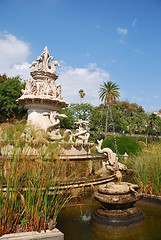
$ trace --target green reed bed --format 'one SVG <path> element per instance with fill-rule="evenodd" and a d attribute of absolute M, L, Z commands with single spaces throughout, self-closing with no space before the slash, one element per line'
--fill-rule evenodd
<path fill-rule="evenodd" d="M 56 220 L 58 215 L 65 203 L 69 201 L 71 197 L 68 192 L 68 188 L 60 189 L 60 182 L 64 182 L 64 185 L 67 185 L 67 179 L 65 183 L 61 176 L 62 164 L 60 160 L 49 162 L 45 162 L 41 160 L 37 161 L 33 161 L 28 159 L 21 159 L 14 157 L 8 161 L 7 159 L 2 159 L 1 170 L 1 178 L 0 201 L 0 235 L 7 233 L 21 231 L 27 231 L 34 230 L 39 231 L 43 229 L 45 230 L 50 227 L 48 222 L 52 223 L 52 228 L 54 228 L 56 224 Z M 7 172 L 4 177 L 4 168 L 7 168 Z"/>
<path fill-rule="evenodd" d="M 61 152 L 61 146 L 57 143 L 48 144 L 46 136 L 42 133 L 31 130 L 28 130 L 24 139 L 21 134 L 24 132 L 24 127 L 19 125 L 20 126 L 8 126 L 4 128 L 1 128 L 1 134 L 0 147 L 3 148 L 3 154 L 0 161 L 0 236 L 6 233 L 35 230 L 38 231 L 54 228 L 56 224 L 56 220 L 59 213 L 64 206 L 71 198 L 68 187 L 68 182 L 71 177 L 71 175 L 66 176 L 64 172 L 65 163 L 59 159 L 59 155 Z M 15 147 L 12 154 L 8 155 L 8 145 Z M 30 149 L 33 149 L 37 151 L 38 155 L 34 155 Z M 29 146 L 31 153 L 27 151 Z M 63 182 L 64 189 L 62 186 Z"/>
<path fill-rule="evenodd" d="M 135 180 L 137 184 L 141 187 L 141 191 L 144 193 L 161 195 L 161 143 L 154 143 L 146 146 L 140 154 L 135 157 L 131 158 L 130 165 L 130 166 L 135 172 L 134 180 Z"/>

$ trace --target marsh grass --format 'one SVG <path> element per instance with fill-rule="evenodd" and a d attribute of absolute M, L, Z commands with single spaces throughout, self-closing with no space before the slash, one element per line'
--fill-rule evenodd
<path fill-rule="evenodd" d="M 34 230 L 39 231 L 48 228 L 48 222 L 52 219 L 54 227 L 56 224 L 56 220 L 58 215 L 65 203 L 69 201 L 71 197 L 68 191 L 68 188 L 60 188 L 60 183 L 64 182 L 64 186 L 67 186 L 67 181 L 69 180 L 64 181 L 61 176 L 62 164 L 60 160 L 53 161 L 49 162 L 44 162 L 43 160 L 35 161 L 30 160 L 26 159 L 21 159 L 13 156 L 8 162 L 8 171 L 5 178 L 3 173 L 4 163 L 6 163 L 7 159 L 2 159 L 1 176 L 0 208 L 0 235 L 7 233 L 13 232 L 17 232 L 17 226 L 22 223 L 22 219 L 25 219 L 25 224 L 23 224 L 23 231 L 27 231 Z M 5 182 L 5 192 L 2 187 Z"/>
<path fill-rule="evenodd" d="M 153 143 L 148 145 L 147 145 L 139 155 L 135 157 L 134 156 L 129 160 L 130 164 L 130 168 L 131 168 L 135 171 L 134 178 L 135 182 L 141 187 L 141 191 L 144 193 L 161 195 L 161 143 Z"/>
<path fill-rule="evenodd" d="M 67 176 L 64 172 L 65 163 L 60 160 L 59 156 L 61 152 L 61 146 L 57 143 L 51 144 L 46 142 L 45 135 L 38 134 L 32 130 L 27 132 L 28 136 L 26 139 L 21 138 L 22 134 L 24 131 L 24 125 L 20 126 L 13 127 L 15 126 L 9 126 L 1 127 L 1 137 L 0 146 L 3 147 L 3 155 L 0 164 L 0 236 L 6 233 L 21 231 L 29 231 L 33 230 L 40 231 L 43 229 L 51 228 L 50 224 L 54 228 L 56 224 L 56 220 L 59 213 L 66 203 L 72 198 L 68 188 L 68 182 L 74 173 Z M 12 145 L 16 149 L 20 150 L 14 150 L 8 157 L 7 148 L 5 149 L 6 144 Z M 35 157 L 32 153 L 28 155 L 28 147 L 36 149 L 39 155 Z"/>

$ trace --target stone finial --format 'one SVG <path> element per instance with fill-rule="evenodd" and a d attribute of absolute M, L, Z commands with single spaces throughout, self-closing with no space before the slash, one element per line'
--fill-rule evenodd
<path fill-rule="evenodd" d="M 41 55 L 42 56 L 38 56 L 36 61 L 32 62 L 31 66 L 29 67 L 34 67 L 34 68 L 33 72 L 38 71 L 42 71 L 47 72 L 53 74 L 57 75 L 56 74 L 56 66 L 61 67 L 60 63 L 57 60 L 53 61 L 50 63 L 51 60 L 53 60 L 53 56 L 50 56 L 50 54 L 46 45 L 45 47 Z"/>

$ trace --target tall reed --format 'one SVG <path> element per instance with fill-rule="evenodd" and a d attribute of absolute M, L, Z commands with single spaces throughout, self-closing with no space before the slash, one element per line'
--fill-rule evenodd
<path fill-rule="evenodd" d="M 161 193 L 161 143 L 152 143 L 154 144 L 150 144 L 146 147 L 144 149 L 139 155 L 131 160 L 131 167 L 136 173 L 134 179 L 140 186 L 141 187 L 141 191 L 145 193 L 154 194 L 160 195 Z"/>
<path fill-rule="evenodd" d="M 59 213 L 65 203 L 69 201 L 71 197 L 68 191 L 68 188 L 60 188 L 60 183 L 64 182 L 64 185 L 67 185 L 67 179 L 65 183 L 61 176 L 62 164 L 59 160 L 49 162 L 45 162 L 42 160 L 36 161 L 32 161 L 32 159 L 21 159 L 17 157 L 13 156 L 11 160 L 3 159 L 1 171 L 1 182 L 0 205 L 0 235 L 7 233 L 13 232 L 17 231 L 17 226 L 22 222 L 20 221 L 25 220 L 25 226 L 23 226 L 23 230 L 27 231 L 32 230 L 40 231 L 42 229 L 47 230 L 49 220 L 53 222 L 53 228 L 56 224 L 56 220 Z M 6 177 L 4 182 L 6 187 L 5 193 L 3 191 L 3 183 L 2 179 L 4 178 L 3 170 L 7 162 L 7 168 L 8 168 Z"/>
<path fill-rule="evenodd" d="M 32 139 L 30 139 L 26 142 L 19 137 L 24 129 L 23 127 L 16 128 L 12 127 L 2 132 L 1 136 L 3 137 L 0 144 L 3 148 L 3 156 L 0 163 L 0 235 L 13 232 L 34 230 L 38 231 L 49 228 L 55 228 L 57 217 L 62 208 L 71 198 L 71 196 L 68 190 L 68 183 L 70 176 L 64 176 L 63 169 L 64 165 L 59 157 L 61 149 L 58 143 L 52 144 L 46 143 L 46 139 L 42 137 L 41 141 L 41 136 L 36 140 L 37 135 Z M 8 143 L 9 144 L 15 147 L 11 155 L 9 157 L 6 150 L 5 152 L 5 147 Z M 39 154 L 37 155 L 27 153 L 29 147 Z M 64 183 L 63 188 L 61 183 Z M 25 147 L 27 143 L 27 149 Z"/>

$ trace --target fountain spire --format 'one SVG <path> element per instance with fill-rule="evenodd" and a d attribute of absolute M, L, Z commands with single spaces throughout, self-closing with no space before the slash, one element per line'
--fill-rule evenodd
<path fill-rule="evenodd" d="M 23 95 L 16 101 L 25 106 L 28 110 L 28 116 L 27 123 L 37 127 L 42 130 L 46 131 L 54 129 L 56 125 L 58 129 L 60 113 L 59 115 L 58 113 L 60 110 L 68 105 L 63 99 L 61 92 L 61 85 L 56 86 L 56 81 L 58 77 L 56 74 L 56 66 L 61 67 L 59 62 L 54 59 L 52 55 L 51 57 L 48 49 L 46 45 L 43 51 L 40 56 L 37 57 L 36 61 L 33 61 L 30 67 L 34 69 L 31 72 L 32 79 L 27 80 L 25 90 L 22 90 Z M 52 121 L 50 120 L 52 115 Z"/>

